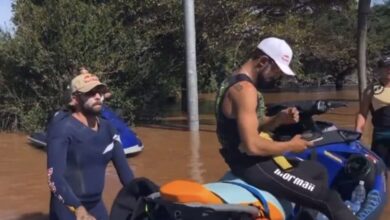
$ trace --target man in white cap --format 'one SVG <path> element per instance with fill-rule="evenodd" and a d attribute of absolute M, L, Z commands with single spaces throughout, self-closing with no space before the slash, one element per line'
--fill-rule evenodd
<path fill-rule="evenodd" d="M 106 85 L 100 82 L 97 76 L 88 72 L 84 72 L 74 78 L 71 83 L 72 101 L 72 112 L 53 123 L 48 131 L 47 163 L 48 173 L 48 182 L 51 193 L 50 208 L 50 220 L 78 220 L 82 219 L 87 220 L 108 220 L 108 214 L 102 200 L 102 195 L 105 179 L 105 171 L 109 162 L 112 161 L 116 169 L 123 186 L 127 185 L 133 178 L 133 174 L 129 167 L 122 148 L 119 137 L 115 129 L 109 122 L 99 116 L 103 104 L 104 94 L 108 91 Z"/>
<path fill-rule="evenodd" d="M 248 60 L 223 82 L 218 92 L 216 103 L 217 135 L 222 146 L 221 153 L 234 174 L 250 184 L 270 192 L 278 197 L 287 199 L 301 205 L 319 210 L 331 219 L 357 219 L 350 210 L 346 207 L 338 194 L 328 188 L 326 169 L 320 164 L 314 161 L 296 161 L 280 156 L 287 152 L 300 152 L 311 146 L 311 142 L 305 140 L 299 135 L 294 136 L 291 140 L 283 142 L 274 141 L 266 138 L 259 132 L 270 131 L 282 124 L 291 124 L 299 121 L 299 115 L 297 109 L 291 108 L 282 111 L 272 117 L 266 117 L 264 100 L 258 89 L 259 83 L 270 82 L 281 77 L 283 73 L 287 75 L 295 75 L 289 66 L 293 54 L 289 45 L 282 39 L 271 37 L 261 41 Z"/>

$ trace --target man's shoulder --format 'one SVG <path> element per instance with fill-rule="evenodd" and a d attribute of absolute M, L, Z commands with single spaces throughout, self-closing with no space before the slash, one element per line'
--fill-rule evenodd
<path fill-rule="evenodd" d="M 54 123 L 62 120 L 66 118 L 71 116 L 72 112 L 66 109 L 61 109 L 57 111 L 50 117 L 50 119 L 49 123 Z"/>
<path fill-rule="evenodd" d="M 236 83 L 229 88 L 228 92 L 233 93 L 238 93 L 236 94 L 243 93 L 247 94 L 250 93 L 257 94 L 257 90 L 254 85 L 250 82 L 246 81 L 241 81 Z"/>
<path fill-rule="evenodd" d="M 59 117 L 54 117 L 52 121 L 50 123 L 47 130 L 49 134 L 60 134 L 65 135 L 63 134 L 69 133 L 75 130 L 76 127 L 75 126 L 74 120 L 72 118 L 71 114 L 63 117 L 57 116 Z"/>
<path fill-rule="evenodd" d="M 366 88 L 363 91 L 363 96 L 368 97 L 372 97 L 374 94 L 383 89 L 383 86 L 377 83 L 371 83 L 369 84 L 368 84 Z"/>
<path fill-rule="evenodd" d="M 115 128 L 109 120 L 102 117 L 99 117 L 100 125 L 101 128 L 109 130 L 114 133 L 116 132 L 116 129 Z"/>
<path fill-rule="evenodd" d="M 99 120 L 101 124 L 107 126 L 111 126 L 111 124 L 109 120 L 103 117 L 99 117 Z"/>

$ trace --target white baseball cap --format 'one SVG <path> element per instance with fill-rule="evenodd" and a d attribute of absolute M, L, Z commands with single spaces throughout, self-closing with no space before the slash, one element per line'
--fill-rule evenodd
<path fill-rule="evenodd" d="M 270 37 L 263 40 L 258 44 L 257 48 L 261 50 L 267 55 L 275 61 L 275 62 L 282 72 L 288 75 L 294 76 L 296 74 L 290 69 L 289 65 L 291 61 L 293 54 L 291 47 L 283 40 L 278 38 L 272 37 Z"/>

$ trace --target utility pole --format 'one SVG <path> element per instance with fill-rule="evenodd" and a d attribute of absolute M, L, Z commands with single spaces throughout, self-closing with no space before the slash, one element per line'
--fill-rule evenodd
<path fill-rule="evenodd" d="M 358 25 L 357 29 L 358 39 L 358 43 L 357 47 L 358 49 L 358 69 L 359 91 L 359 100 L 361 100 L 364 89 L 367 87 L 367 75 L 366 71 L 367 60 L 366 56 L 367 50 L 367 25 L 368 15 L 370 11 L 371 0 L 359 0 L 358 9 Z"/>
<path fill-rule="evenodd" d="M 188 123 L 190 131 L 199 131 L 199 122 L 198 99 L 197 79 L 196 56 L 196 42 L 195 25 L 194 4 L 194 0 L 183 0 L 185 19 L 185 32 L 186 54 L 186 69 L 187 89 Z"/>

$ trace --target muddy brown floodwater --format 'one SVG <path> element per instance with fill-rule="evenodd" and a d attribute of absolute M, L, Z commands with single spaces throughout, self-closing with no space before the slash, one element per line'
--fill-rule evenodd
<path fill-rule="evenodd" d="M 214 95 L 201 95 L 200 100 L 200 117 L 201 131 L 195 134 L 182 129 L 185 124 L 185 118 L 182 114 L 172 111 L 165 117 L 162 125 L 145 125 L 139 126 L 134 129 L 145 145 L 144 151 L 138 155 L 128 158 L 128 162 L 137 176 L 145 176 L 160 185 L 174 179 L 191 179 L 202 182 L 216 181 L 227 169 L 218 152 L 219 145 L 215 133 L 215 123 L 212 110 L 212 106 Z M 25 134 L 0 133 L 0 149 L 1 153 L 0 166 L 0 220 L 47 220 L 49 193 L 47 185 L 46 166 L 46 153 L 29 145 Z M 356 90 L 347 90 L 345 91 L 271 93 L 265 94 L 265 99 L 269 103 L 284 101 L 315 99 L 331 99 L 346 100 L 348 108 L 337 109 L 318 118 L 331 121 L 340 127 L 347 128 L 352 128 L 354 121 L 354 115 L 357 110 L 357 102 L 358 96 Z M 106 170 L 106 182 L 104 194 L 104 200 L 109 210 L 116 193 L 122 188 L 114 169 L 111 164 Z M 380 220 L 390 219 L 390 208 L 388 204 Z M 369 125 L 362 141 L 369 144 L 371 129 Z"/>

